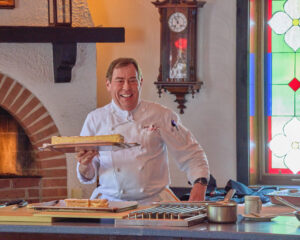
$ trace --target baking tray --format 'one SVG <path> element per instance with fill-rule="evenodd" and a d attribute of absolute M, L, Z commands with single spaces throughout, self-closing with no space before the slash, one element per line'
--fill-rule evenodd
<path fill-rule="evenodd" d="M 115 225 L 118 226 L 146 226 L 159 226 L 180 227 L 188 227 L 202 223 L 205 221 L 207 216 L 204 212 L 203 214 L 196 215 L 188 218 L 178 220 L 176 219 L 170 220 L 172 219 L 127 219 L 129 218 L 117 219 L 115 221 Z"/>
<path fill-rule="evenodd" d="M 83 143 L 63 144 L 45 144 L 41 147 L 39 147 L 40 152 L 41 151 L 55 151 L 65 153 L 73 153 L 83 150 L 110 151 L 116 151 L 124 149 L 128 149 L 133 147 L 140 146 L 140 144 L 136 143 L 126 143 L 106 142 L 90 142 L 88 143 Z"/>
<path fill-rule="evenodd" d="M 108 203 L 108 207 L 100 207 L 96 208 L 92 207 L 67 207 L 64 200 L 54 200 L 54 201 L 38 203 L 34 204 L 30 204 L 29 207 L 35 210 L 49 211 L 53 211 L 74 212 L 121 212 L 126 211 L 132 209 L 136 209 L 138 206 L 138 202 L 134 201 L 109 201 Z"/>
<path fill-rule="evenodd" d="M 274 191 L 265 195 L 270 198 L 271 203 L 281 205 L 283 205 L 280 201 L 276 200 L 275 196 L 276 197 L 280 197 L 289 202 L 295 205 L 300 207 L 300 189 L 286 189 L 284 190 Z"/>
<path fill-rule="evenodd" d="M 207 216 L 206 211 L 206 207 L 202 205 L 187 203 L 179 202 L 170 204 L 165 202 L 161 204 L 154 203 L 154 206 L 144 209 L 135 211 L 131 211 L 126 218 L 116 220 L 114 225 L 125 225 L 148 226 L 166 226 L 187 227 L 195 225 L 200 223 L 206 220 Z"/>

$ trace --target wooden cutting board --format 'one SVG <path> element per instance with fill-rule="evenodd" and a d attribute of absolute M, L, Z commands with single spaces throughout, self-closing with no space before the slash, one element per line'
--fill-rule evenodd
<path fill-rule="evenodd" d="M 50 211 L 39 211 L 34 213 L 35 218 L 36 217 L 41 217 L 60 218 L 77 218 L 96 219 L 122 219 L 127 217 L 129 213 L 134 210 L 127 210 L 129 211 L 119 212 L 78 212 Z"/>
<path fill-rule="evenodd" d="M 15 206 L 10 206 L 6 207 L 0 208 L 0 222 L 32 222 L 47 223 L 51 223 L 52 221 L 52 217 L 46 216 L 34 216 L 35 210 L 26 208 L 26 207 L 16 209 L 15 211 L 13 208 Z"/>
<path fill-rule="evenodd" d="M 44 202 L 35 204 L 31 204 L 27 207 L 29 207 L 36 210 L 51 211 L 60 212 L 81 212 L 85 213 L 102 212 L 109 212 L 113 213 L 122 212 L 133 209 L 136 209 L 138 206 L 138 202 L 134 201 L 109 201 L 108 203 L 108 207 L 70 207 L 66 206 L 66 204 L 64 200 L 58 200 L 56 201 Z"/>
<path fill-rule="evenodd" d="M 0 222 L 29 222 L 48 223 L 55 222 L 55 218 L 76 218 L 95 219 L 99 219 L 103 218 L 110 219 L 121 219 L 126 218 L 131 211 L 147 208 L 146 206 L 142 207 L 138 207 L 137 209 L 120 212 L 70 212 L 58 211 L 36 210 L 25 207 L 13 210 L 13 206 L 7 206 L 9 207 L 0 208 Z"/>

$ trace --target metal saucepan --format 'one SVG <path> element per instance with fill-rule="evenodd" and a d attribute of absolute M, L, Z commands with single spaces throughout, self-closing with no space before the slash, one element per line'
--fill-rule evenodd
<path fill-rule="evenodd" d="M 300 207 L 298 207 L 284 199 L 278 196 L 275 196 L 275 199 L 279 201 L 285 205 L 290 207 L 294 209 L 295 210 L 297 211 L 293 213 L 295 214 L 295 215 L 300 222 Z"/>
<path fill-rule="evenodd" d="M 232 223 L 237 221 L 237 203 L 235 202 L 230 201 L 230 200 L 235 193 L 235 189 L 231 189 L 226 195 L 223 201 L 215 202 L 216 203 L 207 204 L 207 214 L 208 220 L 209 222 L 222 223 Z"/>

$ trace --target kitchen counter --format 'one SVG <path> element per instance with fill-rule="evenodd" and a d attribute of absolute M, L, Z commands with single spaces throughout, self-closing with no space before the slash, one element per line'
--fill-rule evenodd
<path fill-rule="evenodd" d="M 113 219 L 66 219 L 51 223 L 47 222 L 0 222 L 0 239 L 11 240 L 26 239 L 35 240 L 39 239 L 48 240 L 52 239 L 59 240 L 65 240 L 69 239 L 76 240 L 83 239 L 87 240 L 102 239 L 192 239 L 238 239 L 253 240 L 264 239 L 268 240 L 275 239 L 285 240 L 300 239 L 300 223 L 295 216 L 279 216 L 273 219 L 269 222 L 264 222 L 246 221 L 240 214 L 238 220 L 236 224 L 223 224 L 203 223 L 189 227 L 140 226 L 115 226 Z M 268 212 L 277 213 L 291 212 L 291 208 L 281 207 L 269 207 L 267 211 L 263 207 L 263 211 Z M 240 213 L 244 210 L 241 205 L 238 209 Z"/>

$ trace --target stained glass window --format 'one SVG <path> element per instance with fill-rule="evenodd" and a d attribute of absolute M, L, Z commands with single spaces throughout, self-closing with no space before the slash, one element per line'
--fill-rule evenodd
<path fill-rule="evenodd" d="M 262 83 L 257 80 L 257 59 L 256 55 L 257 51 L 253 42 L 260 44 L 258 40 L 251 40 L 255 38 L 257 19 L 255 15 L 255 5 L 259 0 L 250 0 L 250 39 L 249 73 L 249 101 L 250 131 L 250 170 L 254 165 L 251 161 L 260 156 L 256 153 L 257 139 L 255 126 L 259 127 L 260 122 L 255 122 L 255 118 L 258 104 L 262 104 L 264 126 L 263 130 L 264 140 L 264 174 L 271 175 L 300 175 L 300 0 L 265 0 L 263 5 L 265 9 L 264 32 L 264 44 L 265 53 L 261 62 L 263 69 Z M 258 101 L 258 95 L 257 84 L 262 84 L 263 94 L 262 100 Z"/>

